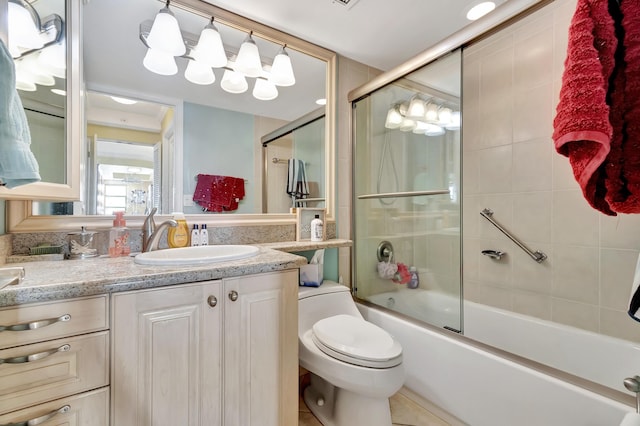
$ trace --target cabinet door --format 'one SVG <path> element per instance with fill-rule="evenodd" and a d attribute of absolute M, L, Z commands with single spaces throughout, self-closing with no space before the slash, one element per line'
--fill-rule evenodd
<path fill-rule="evenodd" d="M 221 283 L 218 281 L 118 294 L 113 295 L 112 312 L 113 323 L 112 332 L 112 417 L 114 426 L 150 426 L 201 425 L 214 426 L 220 424 L 221 412 Z"/>
<path fill-rule="evenodd" d="M 224 385 L 225 395 L 224 425 L 282 426 L 298 425 L 298 371 L 297 310 L 298 274 L 295 270 L 242 277 L 224 280 L 225 316 L 224 326 L 225 352 Z"/>

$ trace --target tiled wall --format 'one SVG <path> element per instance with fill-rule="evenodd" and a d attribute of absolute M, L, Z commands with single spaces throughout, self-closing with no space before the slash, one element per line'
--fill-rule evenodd
<path fill-rule="evenodd" d="M 551 139 L 553 118 L 560 88 L 567 41 L 568 26 L 575 8 L 575 0 L 557 0 L 536 13 L 465 50 L 463 64 L 463 245 L 464 294 L 466 299 L 621 338 L 640 341 L 640 326 L 625 315 L 640 247 L 640 215 L 606 216 L 592 209 L 583 198 L 566 158 L 556 153 Z M 542 250 L 549 258 L 539 265 L 479 214 L 483 208 L 492 208 L 495 219 L 534 250 Z M 500 262 L 479 254 L 484 249 L 500 250 L 509 253 Z"/>

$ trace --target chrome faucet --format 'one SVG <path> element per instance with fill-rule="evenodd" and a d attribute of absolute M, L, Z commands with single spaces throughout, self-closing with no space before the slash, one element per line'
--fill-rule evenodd
<path fill-rule="evenodd" d="M 154 207 L 146 218 L 143 224 L 142 237 L 142 251 L 147 252 L 157 250 L 160 238 L 164 230 L 170 227 L 175 227 L 179 224 L 173 219 L 170 219 L 163 222 L 160 225 L 156 226 L 153 216 L 157 211 L 157 207 Z"/>

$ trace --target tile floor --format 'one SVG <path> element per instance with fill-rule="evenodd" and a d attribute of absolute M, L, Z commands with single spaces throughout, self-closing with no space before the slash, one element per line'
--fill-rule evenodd
<path fill-rule="evenodd" d="M 450 426 L 446 422 L 424 409 L 401 393 L 398 393 L 390 398 L 390 403 L 393 426 Z M 322 426 L 309 410 L 301 397 L 299 403 L 299 426 Z"/>

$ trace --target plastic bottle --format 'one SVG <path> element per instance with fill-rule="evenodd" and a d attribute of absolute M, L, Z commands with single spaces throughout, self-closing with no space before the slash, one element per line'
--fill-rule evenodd
<path fill-rule="evenodd" d="M 412 265 L 409 269 L 410 275 L 410 279 L 406 286 L 409 288 L 414 289 L 419 287 L 419 278 L 416 267 Z"/>
<path fill-rule="evenodd" d="M 109 247 L 108 252 L 110 257 L 128 256 L 130 253 L 130 246 L 129 231 L 126 226 L 126 222 L 124 218 L 124 211 L 115 212 L 116 217 L 113 221 L 113 226 L 110 231 Z"/>
<path fill-rule="evenodd" d="M 200 232 L 200 245 L 205 246 L 209 245 L 209 238 L 208 234 L 207 225 L 202 223 L 201 228 L 202 228 Z"/>
<path fill-rule="evenodd" d="M 315 215 L 315 217 L 311 222 L 311 241 L 323 241 L 323 222 L 319 217 L 319 215 Z"/>
<path fill-rule="evenodd" d="M 167 238 L 169 247 L 174 248 L 186 247 L 189 246 L 190 233 L 186 219 L 183 213 L 177 212 L 172 213 L 173 218 L 179 224 L 175 227 L 169 227 L 168 232 Z"/>
<path fill-rule="evenodd" d="M 191 232 L 191 246 L 197 246 L 201 245 L 201 233 L 199 230 L 199 226 L 195 223 Z"/>

